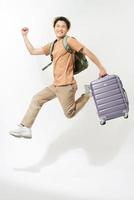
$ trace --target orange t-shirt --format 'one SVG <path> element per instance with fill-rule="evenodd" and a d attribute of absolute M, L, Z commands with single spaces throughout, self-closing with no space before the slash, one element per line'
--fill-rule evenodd
<path fill-rule="evenodd" d="M 56 40 L 58 41 L 54 44 L 54 48 L 52 53 L 53 57 L 53 69 L 54 81 L 54 85 L 58 86 L 72 84 L 76 82 L 74 78 L 73 71 L 73 55 L 66 51 L 63 45 L 63 39 L 59 40 Z M 67 41 L 69 46 L 75 51 L 80 51 L 84 46 L 77 40 L 71 37 L 69 37 Z M 43 47 L 44 53 L 45 55 L 49 55 L 50 43 Z"/>

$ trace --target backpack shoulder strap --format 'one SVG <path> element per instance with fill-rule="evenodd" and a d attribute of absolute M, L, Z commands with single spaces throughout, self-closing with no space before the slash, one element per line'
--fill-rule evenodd
<path fill-rule="evenodd" d="M 50 43 L 49 54 L 51 58 L 51 62 L 49 64 L 42 68 L 43 71 L 47 68 L 52 64 L 53 58 L 52 52 L 54 48 L 54 46 L 57 41 L 57 38 L 55 41 Z"/>
<path fill-rule="evenodd" d="M 68 45 L 67 40 L 67 39 L 70 37 L 66 35 L 63 39 L 63 45 L 67 52 L 71 53 L 72 54 L 74 52 L 72 48 Z"/>
<path fill-rule="evenodd" d="M 52 51 L 53 51 L 55 43 L 57 42 L 57 38 L 55 41 L 50 44 L 49 55 L 50 53 L 51 61 L 53 61 Z"/>

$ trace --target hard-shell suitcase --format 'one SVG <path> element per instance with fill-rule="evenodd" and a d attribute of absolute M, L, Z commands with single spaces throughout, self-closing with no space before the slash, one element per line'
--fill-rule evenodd
<path fill-rule="evenodd" d="M 106 121 L 112 119 L 119 117 L 124 116 L 124 118 L 128 118 L 129 106 L 128 98 L 126 92 L 123 87 L 123 85 L 120 79 L 117 75 L 106 75 L 106 76 L 102 78 L 98 78 L 98 79 L 93 81 L 90 83 L 90 87 L 94 101 L 95 102 L 99 118 L 100 118 L 100 124 L 102 125 L 106 124 Z"/>

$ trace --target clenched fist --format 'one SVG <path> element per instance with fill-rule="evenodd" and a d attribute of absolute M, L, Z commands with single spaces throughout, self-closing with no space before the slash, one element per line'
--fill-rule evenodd
<path fill-rule="evenodd" d="M 22 35 L 27 35 L 29 31 L 30 30 L 26 27 L 23 27 L 21 30 Z"/>

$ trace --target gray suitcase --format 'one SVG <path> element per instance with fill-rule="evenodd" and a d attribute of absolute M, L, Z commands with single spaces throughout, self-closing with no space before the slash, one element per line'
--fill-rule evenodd
<path fill-rule="evenodd" d="M 123 85 L 120 79 L 117 75 L 106 75 L 106 76 L 102 78 L 98 78 L 98 79 L 93 81 L 90 83 L 90 87 L 94 101 L 95 102 L 99 118 L 100 118 L 100 124 L 102 125 L 106 124 L 106 121 L 109 120 L 119 117 L 124 116 L 124 118 L 128 118 L 129 106 L 127 95 L 123 87 Z"/>

